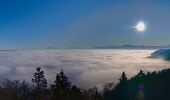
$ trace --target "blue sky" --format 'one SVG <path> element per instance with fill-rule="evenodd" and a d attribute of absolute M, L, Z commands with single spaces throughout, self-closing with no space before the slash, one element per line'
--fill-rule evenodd
<path fill-rule="evenodd" d="M 117 45 L 133 44 L 140 45 L 165 45 L 170 44 L 170 12 L 170 2 L 167 0 L 1 0 L 0 3 L 0 49 L 38 48 L 54 47 L 58 48 L 77 47 L 81 47 L 83 48 L 96 46 Z M 132 28 L 139 20 L 143 20 L 147 25 L 147 30 L 142 33 L 136 31 Z"/>

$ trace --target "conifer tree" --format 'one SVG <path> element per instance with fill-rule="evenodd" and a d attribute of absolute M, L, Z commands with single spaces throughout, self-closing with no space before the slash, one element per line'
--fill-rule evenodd
<path fill-rule="evenodd" d="M 59 72 L 60 80 L 60 84 L 62 88 L 70 88 L 70 84 L 71 85 L 69 81 L 68 82 L 68 78 L 64 73 L 62 69 L 60 73 Z"/>
<path fill-rule="evenodd" d="M 119 78 L 120 82 L 124 82 L 128 80 L 128 79 L 124 71 L 123 72 L 121 77 L 120 80 Z"/>
<path fill-rule="evenodd" d="M 37 67 L 39 68 L 36 68 L 36 71 L 33 75 L 32 82 L 36 84 L 36 92 L 39 97 L 41 93 L 44 93 L 42 92 L 46 89 L 47 85 L 47 81 L 44 75 L 44 71 L 41 70 L 41 67 Z"/>
<path fill-rule="evenodd" d="M 56 75 L 56 81 L 55 79 L 54 84 L 51 85 L 51 90 L 53 91 L 53 95 L 54 99 L 57 99 L 64 100 L 68 97 L 70 90 L 71 84 L 68 80 L 68 78 L 64 73 L 62 69 L 60 73 Z"/>

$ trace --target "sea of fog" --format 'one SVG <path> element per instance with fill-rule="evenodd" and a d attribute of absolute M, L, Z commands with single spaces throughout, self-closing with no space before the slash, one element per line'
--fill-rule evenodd
<path fill-rule="evenodd" d="M 58 73 L 62 68 L 68 77 L 69 75 L 69 78 L 72 83 L 84 88 L 90 87 L 96 85 L 96 86 L 100 86 L 105 83 L 115 82 L 116 83 L 120 77 L 121 74 L 124 70 L 127 74 L 128 78 L 129 78 L 138 73 L 140 69 L 144 70 L 145 72 L 150 71 L 157 71 L 162 69 L 169 68 L 170 64 L 169 62 L 162 59 L 161 58 L 157 59 L 147 58 L 156 50 L 115 50 L 95 49 L 85 50 L 81 49 L 73 50 L 63 50 L 59 49 L 61 50 L 8 50 L 0 51 L 0 78 L 1 80 L 5 78 L 14 79 L 27 79 L 25 80 L 31 81 L 32 76 L 35 71 L 36 67 L 41 67 L 45 71 L 45 75 L 50 84 L 51 83 L 52 83 L 55 78 L 56 73 Z"/>

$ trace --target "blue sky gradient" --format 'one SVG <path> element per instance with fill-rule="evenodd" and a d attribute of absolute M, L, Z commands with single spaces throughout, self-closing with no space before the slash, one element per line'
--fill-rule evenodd
<path fill-rule="evenodd" d="M 31 48 L 29 49 L 38 48 L 54 47 L 56 48 L 79 47 L 85 48 L 97 46 L 116 45 L 124 45 L 128 44 L 141 45 L 165 45 L 170 44 L 170 12 L 170 1 L 166 0 L 1 0 L 0 3 L 0 49 L 18 49 Z M 143 20 L 147 25 L 147 30 L 143 33 L 139 33 L 132 28 L 139 20 Z"/>

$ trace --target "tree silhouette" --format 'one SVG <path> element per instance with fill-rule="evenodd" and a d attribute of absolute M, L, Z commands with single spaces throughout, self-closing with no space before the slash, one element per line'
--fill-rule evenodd
<path fill-rule="evenodd" d="M 33 75 L 32 82 L 36 84 L 36 90 L 35 88 L 36 92 L 35 90 L 37 96 L 40 97 L 42 95 L 43 95 L 45 88 L 46 90 L 47 85 L 47 81 L 44 75 L 44 71 L 41 70 L 41 67 L 37 67 L 39 68 L 36 68 L 36 71 Z"/>
<path fill-rule="evenodd" d="M 121 78 L 118 80 L 121 82 L 126 82 L 128 79 L 124 71 L 123 72 Z"/>
<path fill-rule="evenodd" d="M 63 88 L 70 88 L 71 84 L 68 80 L 68 78 L 64 73 L 62 69 L 60 73 L 59 72 L 60 80 L 60 86 Z"/>
<path fill-rule="evenodd" d="M 55 79 L 54 84 L 51 85 L 51 89 L 53 92 L 53 98 L 56 99 L 64 100 L 69 99 L 69 97 L 68 99 L 69 95 L 71 84 L 68 80 L 68 78 L 64 73 L 62 69 L 60 73 L 56 75 L 56 81 Z"/>
<path fill-rule="evenodd" d="M 141 71 L 137 74 L 138 77 L 142 77 L 145 76 L 145 72 L 144 74 L 143 70 L 139 70 Z"/>
<path fill-rule="evenodd" d="M 112 93 L 111 97 L 108 98 L 111 100 L 113 99 L 113 97 L 117 100 L 128 100 L 127 90 L 128 84 L 128 79 L 124 71 L 123 72 L 119 80 L 119 82 L 112 91 L 111 95 Z"/>
<path fill-rule="evenodd" d="M 23 81 L 17 80 L 8 80 L 8 79 L 0 81 L 0 100 L 170 100 L 170 94 L 169 96 L 170 90 L 170 69 L 168 69 L 156 72 L 156 71 L 152 72 L 148 72 L 146 75 L 141 69 L 138 74 L 133 77 L 129 79 L 127 77 L 125 72 L 122 73 L 118 83 L 117 84 L 113 86 L 113 83 L 110 83 L 106 84 L 103 91 L 99 92 L 97 87 L 93 86 L 95 87 L 88 89 L 81 89 L 74 85 L 71 88 L 71 84 L 68 79 L 68 78 L 63 71 L 62 69 L 61 72 L 57 73 L 56 78 L 54 82 L 55 83 L 51 85 L 51 89 L 50 91 L 47 87 L 47 83 L 43 72 L 40 67 L 36 68 L 36 72 L 34 74 L 32 81 L 35 85 L 29 83 L 24 80 Z"/>
<path fill-rule="evenodd" d="M 71 89 L 72 93 L 73 100 L 80 100 L 81 98 L 81 91 L 77 86 L 73 85 Z"/>

